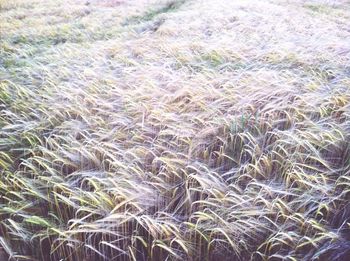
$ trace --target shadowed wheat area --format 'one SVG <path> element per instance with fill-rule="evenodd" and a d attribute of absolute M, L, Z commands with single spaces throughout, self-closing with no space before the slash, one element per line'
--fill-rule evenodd
<path fill-rule="evenodd" d="M 276 0 L 0 0 L 0 260 L 135 261 L 191 260 L 195 261 L 256 260 L 349 260 L 350 248 L 350 2 L 343 0 L 296 1 Z"/>

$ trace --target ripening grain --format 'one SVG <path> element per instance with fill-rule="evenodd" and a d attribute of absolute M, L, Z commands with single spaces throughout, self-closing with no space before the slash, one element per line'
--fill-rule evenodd
<path fill-rule="evenodd" d="M 347 260 L 350 251 L 350 2 L 343 0 L 297 1 L 275 0 L 267 1 L 217 0 L 0 0 L 0 260 L 48 260 L 87 261 L 110 260 L 124 261 L 200 260 Z"/>

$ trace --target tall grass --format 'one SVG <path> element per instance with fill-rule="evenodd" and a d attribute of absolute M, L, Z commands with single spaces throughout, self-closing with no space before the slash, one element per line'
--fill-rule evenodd
<path fill-rule="evenodd" d="M 69 6 L 65 1 L 5 1 L 1 6 L 0 119 L 0 259 L 21 260 L 68 260 L 73 261 L 122 260 L 345 260 L 350 254 L 350 124 L 350 95 L 349 86 L 350 36 L 345 26 L 349 19 L 342 1 L 330 5 L 325 2 L 319 4 L 328 11 L 318 15 L 302 2 L 288 3 L 282 1 L 123 1 L 72 1 Z"/>

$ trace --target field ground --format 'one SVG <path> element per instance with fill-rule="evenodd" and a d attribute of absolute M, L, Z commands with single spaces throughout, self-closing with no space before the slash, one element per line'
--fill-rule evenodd
<path fill-rule="evenodd" d="M 23 260 L 67 260 L 71 261 L 126 260 L 345 260 L 350 254 L 350 1 L 226 0 L 0 0 L 0 228 L 0 259 Z"/>

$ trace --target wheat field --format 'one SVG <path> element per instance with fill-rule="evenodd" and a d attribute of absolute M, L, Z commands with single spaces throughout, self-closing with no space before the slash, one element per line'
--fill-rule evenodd
<path fill-rule="evenodd" d="M 194 260 L 198 261 L 281 260 L 291 261 L 304 260 L 349 261 L 350 248 L 350 2 L 339 0 L 300 1 L 273 0 L 0 0 L 0 260 L 85 261 L 133 261 Z"/>

